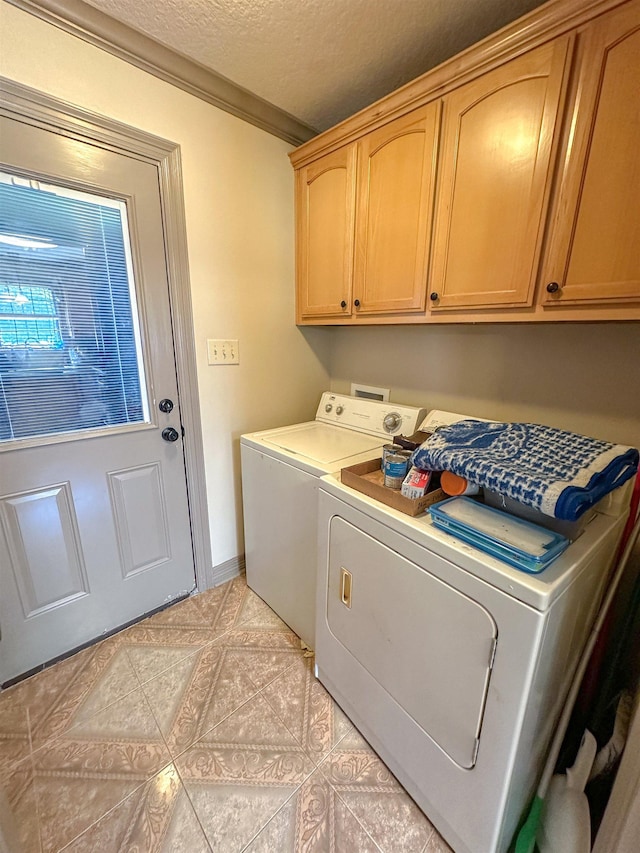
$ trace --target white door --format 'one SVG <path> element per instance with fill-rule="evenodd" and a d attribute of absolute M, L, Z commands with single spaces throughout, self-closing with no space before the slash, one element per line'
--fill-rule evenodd
<path fill-rule="evenodd" d="M 0 640 L 0 684 L 46 662 L 191 590 L 195 584 L 157 165 L 12 119 L 1 119 L 2 142 L 0 192 Z"/>

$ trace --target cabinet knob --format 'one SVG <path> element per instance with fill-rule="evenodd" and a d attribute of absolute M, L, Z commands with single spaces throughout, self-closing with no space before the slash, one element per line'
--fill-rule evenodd
<path fill-rule="evenodd" d="M 342 300 L 340 303 L 340 307 L 343 309 L 345 309 L 347 306 L 347 304 L 345 300 Z"/>
<path fill-rule="evenodd" d="M 547 292 L 551 294 L 556 293 L 560 290 L 560 286 L 558 282 L 551 282 L 547 284 L 546 288 Z"/>
<path fill-rule="evenodd" d="M 432 302 L 434 302 L 438 300 L 439 296 L 437 292 L 431 292 L 429 297 Z"/>
<path fill-rule="evenodd" d="M 354 302 L 355 307 L 358 308 L 360 307 L 360 303 L 361 304 L 359 299 L 355 299 Z"/>

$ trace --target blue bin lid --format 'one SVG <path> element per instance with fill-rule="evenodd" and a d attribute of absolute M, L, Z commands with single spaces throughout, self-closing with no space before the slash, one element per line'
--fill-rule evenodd
<path fill-rule="evenodd" d="M 517 568 L 534 573 L 540 572 L 568 547 L 570 541 L 560 534 L 497 509 L 488 506 L 466 497 L 453 497 L 428 508 L 435 526 L 446 531 Z"/>

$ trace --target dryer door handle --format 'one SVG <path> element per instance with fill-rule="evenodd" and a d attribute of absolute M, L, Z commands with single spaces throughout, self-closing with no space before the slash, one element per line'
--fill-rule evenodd
<path fill-rule="evenodd" d="M 347 608 L 351 609 L 352 583 L 352 574 L 343 567 L 341 567 L 340 584 L 340 598 L 342 602 Z"/>

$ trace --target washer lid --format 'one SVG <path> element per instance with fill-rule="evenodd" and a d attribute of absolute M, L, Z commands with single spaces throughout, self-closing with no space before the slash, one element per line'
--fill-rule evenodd
<path fill-rule="evenodd" d="M 323 466 L 329 466 L 332 471 L 342 466 L 339 464 L 350 457 L 371 451 L 373 458 L 382 445 L 382 438 L 316 422 L 309 423 L 252 434 L 251 438 L 290 454 L 301 457 Z"/>

